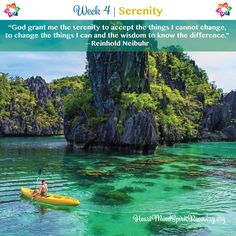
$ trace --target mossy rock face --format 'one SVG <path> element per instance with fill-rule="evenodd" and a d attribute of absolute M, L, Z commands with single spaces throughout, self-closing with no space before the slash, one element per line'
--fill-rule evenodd
<path fill-rule="evenodd" d="M 127 193 L 119 190 L 108 191 L 101 191 L 103 190 L 96 192 L 94 197 L 91 199 L 98 204 L 107 205 L 117 205 L 129 203 L 132 199 Z"/>
<path fill-rule="evenodd" d="M 168 222 L 152 220 L 153 221 L 148 222 L 147 227 L 149 231 L 153 234 L 158 235 L 175 235 L 182 236 L 194 234 L 198 233 L 200 231 L 205 231 L 205 228 L 201 227 L 196 228 L 192 228 L 174 223 L 175 222 Z"/>

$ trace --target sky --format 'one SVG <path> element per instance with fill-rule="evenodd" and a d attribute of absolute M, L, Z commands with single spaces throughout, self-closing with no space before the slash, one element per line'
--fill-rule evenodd
<path fill-rule="evenodd" d="M 32 76 L 38 75 L 45 79 L 48 82 L 66 76 L 81 75 L 85 71 L 86 57 L 86 52 L 0 52 L 0 72 L 9 73 L 12 77 L 17 75 L 26 79 Z M 211 82 L 215 81 L 217 87 L 222 88 L 224 92 L 228 92 L 232 90 L 236 90 L 236 52 L 188 52 L 191 58 L 195 60 L 198 66 L 206 71 Z"/>
<path fill-rule="evenodd" d="M 209 79 L 210 82 L 215 81 L 218 88 L 222 88 L 224 92 L 229 92 L 232 90 L 236 90 L 236 52 L 189 52 L 190 57 L 196 61 L 196 64 L 207 72 Z"/>
<path fill-rule="evenodd" d="M 86 59 L 86 52 L 0 52 L 0 72 L 8 73 L 12 76 L 20 76 L 25 79 L 26 79 L 32 76 L 40 76 L 48 82 L 52 81 L 59 78 L 66 76 L 81 75 L 85 71 Z"/>

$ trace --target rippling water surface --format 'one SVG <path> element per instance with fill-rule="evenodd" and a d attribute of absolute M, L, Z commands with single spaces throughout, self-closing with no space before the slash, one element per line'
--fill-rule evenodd
<path fill-rule="evenodd" d="M 28 236 L 35 235 L 71 236 L 88 235 L 114 236 L 177 235 L 227 235 L 236 235 L 236 188 L 236 143 L 211 143 L 179 144 L 172 147 L 157 149 L 156 154 L 147 156 L 92 153 L 67 150 L 64 137 L 48 137 L 44 138 L 0 138 L 0 235 Z M 19 190 L 21 186 L 34 188 L 39 168 L 43 168 L 40 178 L 46 178 L 49 185 L 50 192 L 76 197 L 81 201 L 81 205 L 77 207 L 58 207 L 30 201 L 20 196 Z"/>

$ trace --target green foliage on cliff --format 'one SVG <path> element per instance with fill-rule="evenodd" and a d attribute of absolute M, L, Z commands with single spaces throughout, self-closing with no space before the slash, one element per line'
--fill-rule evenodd
<path fill-rule="evenodd" d="M 1 73 L 0 76 L 0 108 L 0 119 L 2 119 L 4 117 L 9 117 L 10 113 L 6 111 L 6 108 L 10 101 L 10 85 L 7 76 L 7 74 Z"/>
<path fill-rule="evenodd" d="M 78 90 L 80 91 L 86 87 L 87 87 L 88 79 L 84 76 L 70 76 L 72 77 L 67 76 L 53 81 L 53 82 L 49 84 L 49 88 L 50 88 L 57 92 L 57 94 L 63 97 L 74 91 Z"/>
<path fill-rule="evenodd" d="M 139 84 L 145 82 L 143 78 L 133 78 L 132 70 L 128 72 L 131 74 L 123 82 L 123 86 L 120 85 L 119 67 L 113 75 L 113 81 L 117 76 L 117 80 L 112 84 L 107 96 L 112 98 L 115 102 L 117 108 L 115 118 L 117 134 L 121 136 L 124 131 L 124 121 L 134 112 L 144 112 L 146 109 L 152 112 L 156 121 L 159 137 L 159 142 L 164 143 L 172 143 L 187 140 L 192 140 L 198 138 L 198 132 L 200 121 L 204 107 L 218 102 L 222 94 L 222 90 L 216 88 L 213 84 L 209 83 L 206 72 L 198 67 L 194 61 L 179 47 L 162 48 L 159 52 L 153 52 L 148 54 L 148 63 L 147 65 L 150 89 L 144 93 L 140 93 L 138 89 L 131 88 L 143 87 Z M 65 97 L 64 102 L 64 110 L 66 115 L 70 117 L 72 127 L 75 127 L 81 119 L 86 120 L 86 122 L 82 122 L 89 131 L 93 131 L 100 124 L 109 118 L 109 114 L 103 114 L 97 115 L 94 103 L 90 84 L 88 79 L 82 80 L 74 77 L 77 82 L 76 86 L 70 94 Z M 59 84 L 60 89 L 63 88 L 62 84 L 65 83 L 68 87 L 68 82 L 66 78 L 53 84 L 55 90 Z"/>
<path fill-rule="evenodd" d="M 61 108 L 58 102 L 57 98 L 42 98 L 47 102 L 41 103 L 37 100 L 36 95 L 28 86 L 25 80 L 17 76 L 15 77 L 10 77 L 6 74 L 2 73 L 0 76 L 0 81 L 1 85 L 0 92 L 0 122 L 4 122 L 3 129 L 4 130 L 8 130 L 6 135 L 25 135 L 29 134 L 32 135 L 42 134 L 46 132 L 45 134 L 56 133 L 62 133 L 63 129 L 63 122 L 62 117 L 59 113 L 61 112 Z M 5 135 L 5 131 L 1 131 L 4 133 Z"/>
<path fill-rule="evenodd" d="M 90 104 L 88 103 L 90 102 L 92 98 L 92 94 L 91 87 L 89 81 L 87 77 L 82 77 L 77 76 L 73 77 L 70 77 L 61 79 L 57 81 L 53 84 L 54 88 L 54 89 L 62 91 L 63 89 L 67 88 L 71 89 L 69 93 L 65 95 L 63 105 L 64 103 L 64 111 L 65 115 L 69 115 L 69 116 L 73 117 L 77 115 L 79 110 L 81 110 L 88 115 L 94 115 L 92 110 L 93 110 Z M 55 87 L 55 85 L 60 85 L 60 87 Z"/>
<path fill-rule="evenodd" d="M 151 95 L 157 107 L 153 112 L 159 128 L 162 142 L 172 143 L 184 140 L 189 140 L 197 138 L 198 134 L 198 130 L 203 108 L 208 105 L 218 102 L 222 93 L 222 90 L 216 88 L 213 84 L 209 83 L 206 72 L 198 67 L 195 62 L 188 57 L 180 48 L 175 48 L 165 48 L 157 53 L 149 53 L 149 68 L 152 68 L 155 59 L 157 71 L 153 74 L 157 76 L 150 76 Z"/>
<path fill-rule="evenodd" d="M 118 136 L 121 136 L 124 131 L 124 122 L 128 118 L 135 112 L 144 112 L 148 110 L 152 112 L 156 121 L 160 143 L 172 143 L 187 140 L 192 140 L 198 138 L 198 131 L 203 109 L 207 106 L 218 102 L 222 94 L 222 90 L 216 88 L 214 84 L 209 83 L 206 72 L 198 67 L 195 62 L 188 57 L 180 48 L 164 48 L 158 52 L 153 52 L 148 54 L 148 63 L 147 65 L 149 81 L 149 85 L 145 79 L 138 76 L 132 73 L 132 69 L 128 71 L 130 75 L 126 78 L 122 80 L 119 74 L 119 67 L 112 76 L 117 80 L 110 85 L 113 87 L 106 90 L 105 98 L 111 98 L 112 102 L 108 99 L 104 104 L 104 106 L 112 107 L 116 108 L 114 117 Z M 41 105 L 37 102 L 36 95 L 29 89 L 24 80 L 18 77 L 11 78 L 6 74 L 0 74 L 0 121 L 4 119 L 17 121 L 15 124 L 17 130 L 21 120 L 25 121 L 27 129 L 32 129 L 34 123 L 43 128 L 54 128 L 63 123 L 63 114 L 69 119 L 68 125 L 71 129 L 75 128 L 82 119 L 83 127 L 90 132 L 95 131 L 100 125 L 109 119 L 110 114 L 102 113 L 97 111 L 94 102 L 90 81 L 86 75 L 82 76 L 65 77 L 54 81 L 48 85 L 52 92 L 53 96 Z M 134 88 L 143 88 L 147 88 L 144 90 Z M 140 91 L 146 91 L 142 94 Z"/>
<path fill-rule="evenodd" d="M 75 128 L 82 116 L 86 118 L 87 124 L 83 127 L 91 131 L 97 128 L 102 122 L 107 121 L 108 117 L 106 114 L 101 116 L 97 116 L 95 108 L 92 104 L 93 96 L 89 79 L 85 76 L 78 76 L 74 77 L 69 77 L 64 78 L 60 80 L 54 82 L 52 86 L 58 91 L 65 91 L 65 88 L 70 88 L 70 92 L 66 95 L 64 93 L 63 104 L 64 115 L 70 117 L 71 123 L 71 128 Z"/>
<path fill-rule="evenodd" d="M 148 109 L 155 110 L 156 106 L 153 99 L 151 95 L 147 93 L 143 93 L 139 94 L 132 92 L 134 93 L 130 93 L 124 92 L 121 95 L 121 99 L 120 101 L 122 109 L 125 110 L 130 106 L 134 106 L 138 111 L 142 111 L 146 109 Z"/>
<path fill-rule="evenodd" d="M 137 111 L 150 110 L 153 112 L 158 128 L 160 135 L 160 142 L 167 143 L 172 143 L 185 140 L 191 140 L 198 137 L 198 130 L 203 108 L 208 105 L 218 102 L 222 93 L 222 89 L 217 89 L 213 84 L 209 83 L 206 72 L 198 67 L 180 48 L 175 48 L 164 48 L 159 52 L 149 53 L 148 59 L 149 63 L 148 64 L 150 84 L 150 94 L 146 93 L 140 93 L 142 94 L 123 92 L 121 95 L 121 108 L 124 112 L 129 106 L 133 106 Z"/>

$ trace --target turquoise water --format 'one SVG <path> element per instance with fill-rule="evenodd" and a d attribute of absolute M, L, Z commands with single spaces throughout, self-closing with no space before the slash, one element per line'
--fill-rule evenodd
<path fill-rule="evenodd" d="M 67 150 L 64 137 L 48 137 L 44 138 L 0 138 L 0 235 L 28 236 L 35 235 L 71 236 L 90 235 L 112 236 L 175 235 L 212 235 L 216 236 L 229 235 L 236 235 L 236 188 L 236 143 L 211 143 L 179 144 L 172 147 L 166 147 L 158 148 L 156 154 L 147 156 L 92 153 Z M 19 192 L 20 186 L 34 188 L 39 168 L 43 168 L 41 177 L 47 179 L 49 186 L 50 192 L 76 197 L 81 201 L 81 205 L 77 207 L 58 207 L 30 201 L 21 197 Z"/>

